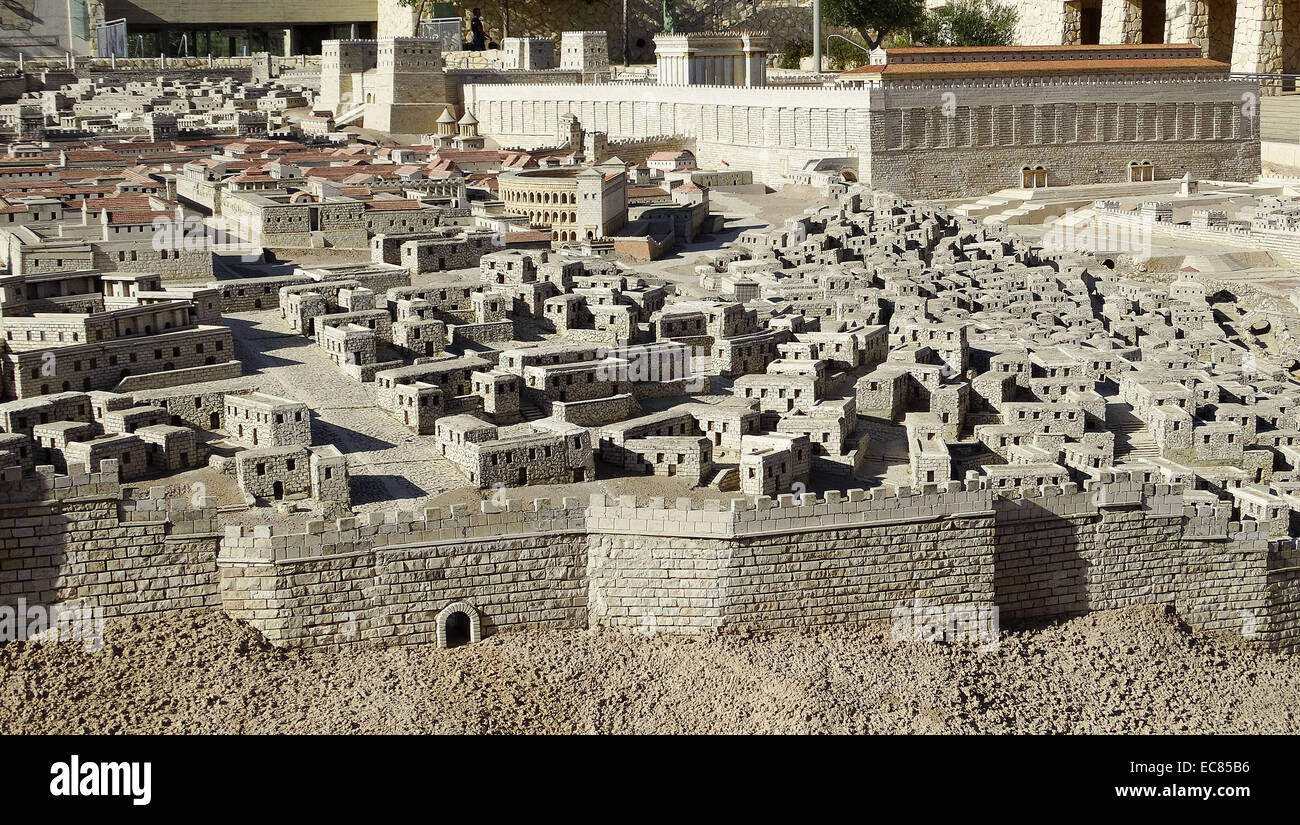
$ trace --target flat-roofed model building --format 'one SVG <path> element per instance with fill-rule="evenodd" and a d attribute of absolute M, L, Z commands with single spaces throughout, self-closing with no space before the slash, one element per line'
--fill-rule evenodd
<path fill-rule="evenodd" d="M 257 392 L 246 394 L 225 396 L 225 429 L 228 440 L 246 447 L 268 447 L 311 446 L 310 413 L 305 403 Z"/>

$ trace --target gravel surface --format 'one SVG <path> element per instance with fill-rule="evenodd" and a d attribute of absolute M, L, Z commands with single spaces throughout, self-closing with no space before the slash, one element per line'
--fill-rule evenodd
<path fill-rule="evenodd" d="M 1239 639 L 1193 633 L 1165 609 L 1133 608 L 1005 634 L 996 651 L 980 652 L 976 646 L 894 642 L 886 624 L 803 632 L 727 634 L 687 638 L 572 630 L 498 634 L 478 644 L 450 650 L 420 647 L 306 653 L 270 648 L 256 632 L 216 611 L 109 623 L 104 650 L 89 654 L 76 644 L 11 643 L 0 646 L 0 733 L 230 732 L 715 733 L 1295 732 L 1300 726 L 1300 658 L 1251 647 Z"/>

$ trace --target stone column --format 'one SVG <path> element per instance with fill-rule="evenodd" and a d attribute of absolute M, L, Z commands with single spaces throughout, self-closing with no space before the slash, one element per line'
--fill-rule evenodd
<path fill-rule="evenodd" d="M 1100 44 L 1134 44 L 1141 43 L 1142 23 L 1141 4 L 1140 0 L 1102 0 Z"/>
<path fill-rule="evenodd" d="M 1208 11 L 1205 0 L 1166 0 L 1165 16 L 1166 42 L 1171 44 L 1190 43 L 1200 46 L 1204 54 L 1208 49 Z"/>
<path fill-rule="evenodd" d="M 1280 29 L 1282 73 L 1295 74 L 1300 73 L 1300 0 L 1284 0 L 1281 4 Z M 1289 84 L 1287 90 L 1293 89 L 1294 84 Z"/>
<path fill-rule="evenodd" d="M 1235 34 L 1233 42 L 1232 71 L 1256 73 L 1282 73 L 1283 0 L 1238 0 Z"/>

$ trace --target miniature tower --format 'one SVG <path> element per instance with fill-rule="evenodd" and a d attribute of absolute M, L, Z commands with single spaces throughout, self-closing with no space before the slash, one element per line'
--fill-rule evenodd
<path fill-rule="evenodd" d="M 467 109 L 458 122 L 459 134 L 456 139 L 457 148 L 466 151 L 480 150 L 484 148 L 484 139 L 478 134 L 478 120 Z"/>
<path fill-rule="evenodd" d="M 450 107 L 446 107 L 437 120 L 436 140 L 435 142 L 438 149 L 446 149 L 454 147 L 457 135 L 457 121 Z"/>
<path fill-rule="evenodd" d="M 581 124 L 576 115 L 571 113 L 560 116 L 559 121 L 559 126 L 557 138 L 559 144 L 563 145 L 572 152 L 580 152 L 583 147 L 583 130 Z"/>
<path fill-rule="evenodd" d="M 581 71 L 583 82 L 604 82 L 609 79 L 608 34 L 604 31 L 583 31 L 579 32 L 563 32 L 561 36 L 561 52 L 560 69 Z"/>

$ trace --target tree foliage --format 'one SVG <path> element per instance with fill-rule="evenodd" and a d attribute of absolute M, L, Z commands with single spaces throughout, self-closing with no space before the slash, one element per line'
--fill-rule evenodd
<path fill-rule="evenodd" d="M 870 49 L 878 48 L 893 33 L 914 28 L 922 23 L 925 17 L 924 0 L 822 0 L 823 21 L 829 25 L 853 29 L 860 35 Z"/>
<path fill-rule="evenodd" d="M 918 45 L 943 46 L 1008 46 L 1014 43 L 1018 12 L 1013 6 L 1001 4 L 993 0 L 950 0 L 947 4 L 928 13 L 921 24 L 913 29 L 913 41 Z"/>

